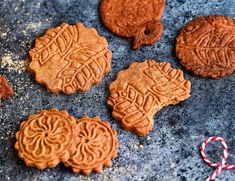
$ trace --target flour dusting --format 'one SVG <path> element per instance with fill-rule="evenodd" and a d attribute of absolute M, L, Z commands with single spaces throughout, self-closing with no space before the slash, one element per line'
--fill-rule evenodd
<path fill-rule="evenodd" d="M 28 64 L 28 61 L 26 60 L 17 60 L 17 58 L 14 58 L 14 61 L 11 53 L 6 53 L 8 54 L 4 54 L 4 55 L 0 61 L 0 68 L 4 68 L 8 70 L 9 71 L 13 71 L 19 73 L 21 73 L 25 71 Z"/>

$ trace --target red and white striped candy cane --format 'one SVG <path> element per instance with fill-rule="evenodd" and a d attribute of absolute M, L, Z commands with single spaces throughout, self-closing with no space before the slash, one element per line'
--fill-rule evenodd
<path fill-rule="evenodd" d="M 216 171 L 209 177 L 204 181 L 211 181 L 215 179 L 220 173 L 223 169 L 235 169 L 235 165 L 230 165 L 226 163 L 226 162 L 228 155 L 228 148 L 226 143 L 224 139 L 220 137 L 214 136 L 215 137 L 210 137 L 205 140 L 202 145 L 200 149 L 201 149 L 201 155 L 204 161 L 209 165 L 216 168 Z M 210 142 L 213 142 L 211 141 L 216 141 L 220 142 L 223 146 L 223 153 L 222 162 L 217 164 L 214 163 L 209 160 L 206 155 L 205 152 L 206 145 Z"/>

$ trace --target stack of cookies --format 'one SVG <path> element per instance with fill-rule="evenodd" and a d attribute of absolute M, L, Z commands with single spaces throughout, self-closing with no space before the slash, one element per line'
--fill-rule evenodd
<path fill-rule="evenodd" d="M 43 110 L 36 114 L 29 116 L 27 120 L 22 122 L 20 126 L 20 130 L 16 133 L 16 137 L 17 141 L 15 147 L 18 152 L 19 157 L 25 161 L 26 165 L 35 167 L 41 170 L 47 168 L 51 168 L 57 166 L 60 162 L 64 163 L 67 167 L 72 167 L 72 169 L 76 174 L 81 172 L 86 175 L 90 175 L 91 171 L 101 172 L 103 168 L 111 165 L 111 160 L 116 156 L 117 152 L 118 142 L 116 138 L 116 131 L 112 130 L 108 122 L 101 121 L 98 117 L 90 118 L 85 116 L 80 119 L 76 119 L 68 114 L 66 111 L 60 111 L 56 109 L 52 109 L 50 110 Z"/>

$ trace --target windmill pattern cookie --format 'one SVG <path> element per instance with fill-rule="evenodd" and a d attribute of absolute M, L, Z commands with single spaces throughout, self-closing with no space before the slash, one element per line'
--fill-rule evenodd
<path fill-rule="evenodd" d="M 30 54 L 32 61 L 29 66 L 31 70 L 36 76 L 36 80 L 38 83 L 46 85 L 47 89 L 52 93 L 62 92 L 66 94 L 71 94 L 77 91 L 85 92 L 93 85 L 101 82 L 103 75 L 108 73 L 110 70 L 112 53 L 108 48 L 107 42 L 105 38 L 98 35 L 97 31 L 93 28 L 85 28 L 82 23 L 78 23 L 72 26 L 64 23 L 59 26 L 48 30 L 44 36 L 37 39 L 35 46 L 30 52 Z"/>
<path fill-rule="evenodd" d="M 75 127 L 76 133 L 76 144 L 77 148 L 76 151 L 65 164 L 67 166 L 71 166 L 74 172 L 78 173 L 82 172 L 85 175 L 89 175 L 93 170 L 96 172 L 101 172 L 103 168 L 112 164 L 111 160 L 117 155 L 118 142 L 116 138 L 116 131 L 112 130 L 108 122 L 102 122 L 98 117 L 90 118 L 85 116 L 82 118 L 77 120 L 76 129 Z"/>
<path fill-rule="evenodd" d="M 103 22 L 105 26 L 113 32 L 118 35 L 129 39 L 133 39 L 133 43 L 132 48 L 137 49 L 144 45 L 149 45 L 153 44 L 157 41 L 159 41 L 162 35 L 163 31 L 163 26 L 161 22 L 161 18 L 165 7 L 165 0 L 102 0 L 100 7 L 101 17 Z"/>
<path fill-rule="evenodd" d="M 110 92 L 110 96 L 107 103 L 111 106 L 113 110 L 112 114 L 115 119 L 120 122 L 125 130 L 129 130 L 134 131 L 137 135 L 142 136 L 147 135 L 152 128 L 154 123 L 153 117 L 155 113 L 164 107 L 172 104 L 174 105 L 188 98 L 190 94 L 191 83 L 184 79 L 182 71 L 177 69 L 173 69 L 169 63 L 165 62 L 158 63 L 153 60 L 147 60 L 142 63 L 132 63 L 128 69 L 123 71 L 119 72 L 115 81 L 110 84 L 109 88 Z"/>
<path fill-rule="evenodd" d="M 76 147 L 74 139 L 75 132 L 74 131 L 76 120 L 65 111 L 59 111 L 56 109 L 52 109 L 48 111 L 44 110 L 37 114 L 31 115 L 27 120 L 22 122 L 20 126 L 20 130 L 16 133 L 16 137 L 17 141 L 15 147 L 18 152 L 19 157 L 24 160 L 27 166 L 35 167 L 41 170 L 50 167 L 54 167 L 59 164 L 60 161 L 64 162 L 68 160 L 71 154 L 75 151 Z"/>
<path fill-rule="evenodd" d="M 189 70 L 198 75 L 204 77 L 208 77 L 218 79 L 230 74 L 235 71 L 235 20 L 230 17 L 226 17 L 218 15 L 211 16 L 199 17 L 195 19 L 190 22 L 181 30 L 179 35 L 177 39 L 176 49 L 176 53 L 179 58 L 181 63 Z"/>
<path fill-rule="evenodd" d="M 5 99 L 14 95 L 14 91 L 13 90 L 8 83 L 6 78 L 4 78 L 6 77 L 0 74 L 0 102 L 1 104 L 1 100 Z"/>

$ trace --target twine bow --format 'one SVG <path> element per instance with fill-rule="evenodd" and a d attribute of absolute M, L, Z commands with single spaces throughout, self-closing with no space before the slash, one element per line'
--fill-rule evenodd
<path fill-rule="evenodd" d="M 220 137 L 214 136 L 215 137 L 210 137 L 205 140 L 202 144 L 201 148 L 201 155 L 204 161 L 209 165 L 216 168 L 216 171 L 210 176 L 206 179 L 204 180 L 207 181 L 211 181 L 215 179 L 220 173 L 222 170 L 235 169 L 235 165 L 230 165 L 226 163 L 226 162 L 228 155 L 228 148 L 226 143 L 224 139 Z M 216 163 L 211 162 L 207 157 L 205 153 L 205 149 L 207 144 L 213 141 L 217 141 L 221 143 L 223 147 L 223 154 L 221 163 L 216 164 Z"/>

